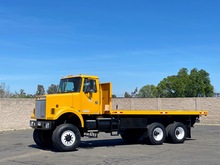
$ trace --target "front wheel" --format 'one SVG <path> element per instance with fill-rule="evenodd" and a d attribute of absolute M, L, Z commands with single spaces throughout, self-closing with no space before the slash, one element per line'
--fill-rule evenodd
<path fill-rule="evenodd" d="M 52 137 L 53 144 L 55 148 L 59 151 L 71 151 L 76 150 L 80 143 L 81 136 L 79 131 L 78 128 L 71 124 L 63 124 L 59 126 L 54 130 Z"/>

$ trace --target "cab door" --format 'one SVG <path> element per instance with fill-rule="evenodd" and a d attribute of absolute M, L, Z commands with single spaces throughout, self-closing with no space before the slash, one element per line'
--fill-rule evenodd
<path fill-rule="evenodd" d="M 99 114 L 99 109 L 100 105 L 99 98 L 99 90 L 98 81 L 97 79 L 85 78 L 84 79 L 83 84 L 82 97 L 82 101 L 81 105 L 82 105 L 81 113 L 84 114 Z"/>

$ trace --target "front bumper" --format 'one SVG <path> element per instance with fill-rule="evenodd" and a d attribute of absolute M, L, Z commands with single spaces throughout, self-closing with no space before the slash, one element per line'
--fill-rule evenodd
<path fill-rule="evenodd" d="M 34 129 L 49 130 L 53 129 L 54 125 L 55 125 L 55 121 L 41 120 L 30 120 L 30 127 L 32 127 Z"/>

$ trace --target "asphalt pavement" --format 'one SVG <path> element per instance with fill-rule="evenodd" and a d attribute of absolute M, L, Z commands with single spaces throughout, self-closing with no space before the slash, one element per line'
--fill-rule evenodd
<path fill-rule="evenodd" d="M 33 130 L 24 130 L 0 132 L 0 165 L 65 165 L 67 164 L 72 165 L 115 165 L 156 165 L 220 165 L 220 126 L 205 126 L 197 125 L 192 130 L 192 139 L 186 140 L 184 144 L 173 144 L 165 143 L 162 145 L 157 146 L 144 144 L 130 144 L 121 139 L 120 136 L 111 136 L 108 134 L 103 133 L 99 134 L 98 138 L 92 138 L 84 137 L 77 151 L 69 152 L 56 152 L 53 148 L 45 150 L 38 148 L 35 144 L 32 138 L 32 134 Z"/>

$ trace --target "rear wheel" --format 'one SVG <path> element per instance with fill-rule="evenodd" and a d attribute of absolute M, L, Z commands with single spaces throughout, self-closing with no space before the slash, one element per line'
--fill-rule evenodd
<path fill-rule="evenodd" d="M 52 145 L 52 132 L 50 131 L 41 130 L 35 129 L 33 133 L 33 138 L 35 142 L 39 147 L 44 148 L 51 147 Z"/>
<path fill-rule="evenodd" d="M 184 143 L 184 142 L 186 139 L 186 130 L 187 130 L 185 125 L 183 123 L 179 122 L 176 122 L 172 124 L 168 127 L 168 138 L 172 141 L 170 142 L 177 143 Z"/>
<path fill-rule="evenodd" d="M 171 142 L 172 141 L 169 135 L 170 127 L 171 129 L 172 124 L 169 124 L 166 128 L 166 142 Z"/>
<path fill-rule="evenodd" d="M 76 150 L 80 143 L 81 136 L 79 131 L 78 128 L 71 124 L 63 124 L 59 126 L 54 130 L 52 138 L 54 147 L 59 151 L 71 151 Z"/>
<path fill-rule="evenodd" d="M 153 123 L 147 126 L 147 142 L 153 145 L 159 145 L 163 144 L 164 140 L 165 142 L 166 133 L 165 129 L 163 125 L 159 123 Z"/>

